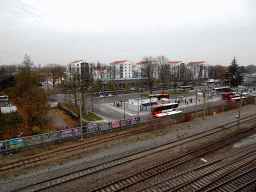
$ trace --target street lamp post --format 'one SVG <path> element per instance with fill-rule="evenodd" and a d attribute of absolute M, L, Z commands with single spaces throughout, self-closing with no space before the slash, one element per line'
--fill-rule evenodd
<path fill-rule="evenodd" d="M 124 102 L 124 120 L 125 118 L 125 103 L 127 102 Z"/>
<path fill-rule="evenodd" d="M 195 111 L 195 115 L 197 119 L 197 95 L 198 93 L 196 89 L 196 100 Z"/>
<path fill-rule="evenodd" d="M 138 87 L 138 120 L 139 118 L 139 85 Z M 140 129 L 139 128 L 139 124 L 137 122 L 138 128 L 138 141 L 139 139 L 139 135 Z"/>
<path fill-rule="evenodd" d="M 206 88 L 204 88 L 204 113 L 203 118 L 205 121 L 205 110 L 206 96 Z"/>
<path fill-rule="evenodd" d="M 240 120 L 241 112 L 242 98 L 242 91 L 241 89 L 240 100 L 239 110 L 238 121 L 238 130 L 240 127 Z"/>
<path fill-rule="evenodd" d="M 79 103 L 80 107 L 80 125 L 81 133 L 81 137 L 80 141 L 84 141 L 82 133 L 82 117 L 81 106 L 81 102 Z M 79 100 L 78 99 L 78 101 L 79 101 Z"/>
<path fill-rule="evenodd" d="M 139 85 L 138 87 L 138 118 L 139 116 Z"/>
<path fill-rule="evenodd" d="M 93 113 L 93 93 L 92 95 L 92 115 Z"/>

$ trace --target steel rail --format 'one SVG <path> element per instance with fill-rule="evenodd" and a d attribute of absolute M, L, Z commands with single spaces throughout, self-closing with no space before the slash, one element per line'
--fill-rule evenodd
<path fill-rule="evenodd" d="M 230 192 L 236 192 L 243 189 L 244 188 L 254 183 L 255 183 L 254 190 L 256 190 L 256 176 L 254 179 L 248 182 L 243 185 L 241 185 L 241 186 L 237 188 Z"/>
<path fill-rule="evenodd" d="M 146 189 L 155 187 L 159 185 L 164 185 L 164 183 L 169 183 L 170 181 L 171 180 L 176 179 L 181 176 L 189 174 L 195 171 L 202 170 L 200 171 L 204 173 L 206 171 L 213 170 L 213 168 L 211 166 L 218 166 L 215 164 L 222 163 L 222 161 L 228 162 L 232 162 L 236 160 L 240 159 L 246 156 L 251 154 L 251 153 L 256 151 L 256 149 L 253 145 L 252 147 L 247 148 L 242 151 L 239 151 L 237 152 L 224 157 L 219 158 L 215 160 L 208 162 L 205 164 L 188 170 L 170 177 L 156 183 L 150 185 L 146 187 L 140 189 L 135 191 L 138 192 L 145 191 Z M 217 167 L 213 167 L 215 168 Z M 205 169 L 207 170 L 204 170 Z"/>
<path fill-rule="evenodd" d="M 179 139 L 177 141 L 173 141 L 165 143 L 156 147 L 151 147 L 147 149 L 144 149 L 128 155 L 123 156 L 99 165 L 93 166 L 66 174 L 58 177 L 53 178 L 58 180 L 63 177 L 66 176 L 73 174 L 78 174 L 79 172 L 83 172 L 90 169 L 95 169 L 98 171 L 90 170 L 90 172 L 86 174 L 81 174 L 78 176 L 73 177 L 73 179 L 69 179 L 68 181 L 69 181 L 83 177 L 114 167 L 120 165 L 124 165 L 122 164 L 127 163 L 156 153 L 162 152 L 162 151 L 171 149 L 171 148 L 186 144 L 187 143 L 195 141 L 195 140 L 203 138 L 220 132 L 224 129 L 216 128 L 207 131 L 190 136 L 185 138 Z M 38 182 L 32 185 L 31 185 L 25 187 L 30 187 L 47 182 L 51 181 L 54 179 L 49 179 L 39 182 Z M 132 158 L 131 156 L 140 154 L 141 153 L 145 153 L 144 155 L 140 155 L 140 157 Z M 63 182 L 57 182 L 59 183 L 53 185 L 58 185 L 62 183 Z M 194 140 L 190 140 L 186 141 L 185 140 L 193 138 L 192 139 Z M 108 166 L 104 166 L 104 164 L 108 164 Z M 125 158 L 130 158 L 126 161 Z M 115 161 L 119 161 L 117 163 L 113 162 Z M 182 142 L 180 144 L 177 142 Z M 174 145 L 172 146 L 167 146 L 169 145 Z M 203 134 L 208 133 L 205 135 Z M 213 131 L 215 132 L 210 132 Z M 177 143 L 179 144 L 175 144 L 176 143 Z"/>
<path fill-rule="evenodd" d="M 30 187 L 47 182 L 49 182 L 58 179 L 58 183 L 55 183 L 54 186 L 59 185 L 64 182 L 66 181 L 60 181 L 60 178 L 73 174 L 77 174 L 71 180 L 69 177 L 68 181 L 70 181 L 86 176 L 99 172 L 118 165 L 129 162 L 135 159 L 135 158 L 131 158 L 133 159 L 128 160 L 125 162 L 124 161 L 120 162 L 119 163 L 114 165 L 112 164 L 107 166 L 99 165 L 93 167 L 89 167 L 92 169 L 96 169 L 96 172 L 95 170 L 91 171 L 90 169 L 90 173 L 85 174 L 81 172 L 82 172 L 89 168 L 87 168 L 77 171 L 73 172 L 63 175 L 39 182 L 21 188 L 19 189 L 23 189 L 29 187 Z M 139 152 L 133 154 L 133 155 L 136 154 L 143 152 L 144 152 L 167 145 L 184 140 L 188 138 L 194 137 L 196 136 L 194 135 L 183 139 L 181 139 L 177 141 L 170 142 L 166 144 L 161 145 L 157 147 L 150 148 L 143 151 L 139 151 Z M 181 144 L 184 144 L 188 142 L 192 142 L 197 139 L 211 135 L 221 131 L 223 130 L 221 129 L 203 136 L 198 137 L 200 138 L 195 138 L 195 139 L 191 141 L 184 142 Z M 201 133 L 196 134 L 196 135 L 200 135 L 211 131 L 215 129 L 212 129 Z M 116 160 L 125 159 L 123 158 L 128 157 L 131 155 L 127 155 L 127 156 L 124 157 L 124 156 L 117 159 L 114 160 Z M 153 153 L 157 153 L 167 149 L 163 149 L 156 152 Z M 143 156 L 136 158 L 137 159 L 144 157 Z M 145 155 L 152 155 L 152 153 L 148 154 Z M 107 164 L 110 164 L 110 162 L 107 162 Z M 99 169 L 99 166 L 103 166 L 101 167 Z M 174 147 L 178 145 L 173 146 Z M 219 128 L 214 128 L 217 129 Z M 247 121 L 249 121 L 248 119 Z M 103 167 L 105 168 L 102 168 Z M 80 172 L 80 175 L 79 173 Z"/>
<path fill-rule="evenodd" d="M 244 180 L 240 178 L 243 178 L 248 179 L 248 176 L 251 176 L 252 180 L 255 180 L 256 176 L 256 166 L 252 168 L 248 170 L 247 170 L 240 174 L 226 181 L 211 188 L 205 191 L 206 192 L 212 191 L 218 189 L 222 188 L 221 187 L 225 189 L 223 186 L 226 184 L 230 186 L 228 187 L 231 188 L 231 189 L 228 190 L 232 191 L 231 190 L 235 190 L 237 188 L 234 188 L 234 187 L 237 187 L 231 184 L 229 184 L 231 182 L 235 180 L 243 181 Z M 245 182 L 240 185 L 243 186 L 243 185 L 248 183 L 249 182 Z M 252 173 L 252 175 L 249 175 L 247 174 Z M 232 188 L 230 187 L 233 187 L 233 188 L 233 189 Z"/>
<path fill-rule="evenodd" d="M 182 155 L 180 155 L 170 160 L 163 163 L 158 164 L 152 167 L 146 169 L 139 172 L 123 178 L 111 183 L 105 185 L 100 187 L 93 190 L 91 191 L 96 191 L 103 190 L 108 188 L 110 191 L 110 187 L 111 185 L 113 190 L 114 188 L 115 190 L 113 191 L 118 191 L 123 190 L 133 185 L 137 184 L 137 183 L 145 180 L 162 173 L 187 162 L 191 161 L 191 160 L 201 156 L 210 152 L 225 145 L 229 144 L 250 134 L 251 134 L 252 131 L 255 132 L 255 126 L 248 128 L 235 134 L 233 134 L 223 139 L 220 139 L 214 142 L 204 146 L 191 151 Z M 245 135 L 239 137 L 232 140 L 225 144 L 225 143 L 221 145 L 218 144 L 228 139 L 229 139 L 244 133 L 245 133 Z M 204 151 L 191 157 L 187 156 L 199 151 L 207 149 L 207 147 L 212 147 L 205 151 Z M 119 189 L 116 189 L 115 189 L 114 185 L 115 184 L 119 183 L 119 185 L 122 181 L 126 185 L 115 187 Z M 179 159 L 183 159 L 179 162 L 173 163 L 172 165 L 168 165 L 172 162 L 179 160 Z M 219 145 L 214 148 L 212 148 L 213 145 L 217 144 Z M 161 166 L 162 170 L 158 170 Z M 246 131 L 250 132 L 246 134 Z M 134 178 L 136 179 L 131 179 Z M 127 183 L 124 182 L 126 181 Z"/>
<path fill-rule="evenodd" d="M 175 185 L 167 189 L 163 190 L 163 192 L 167 192 L 165 191 L 171 192 L 179 190 L 182 190 L 182 188 L 189 187 L 189 185 L 192 185 L 193 187 L 198 189 L 193 189 L 193 191 L 201 191 L 200 184 L 204 183 L 203 182 L 199 182 L 195 183 L 197 181 L 207 176 L 211 178 L 204 178 L 203 181 L 208 183 L 204 186 L 212 184 L 219 179 L 231 173 L 240 168 L 245 166 L 249 166 L 248 162 L 249 163 L 256 160 L 255 154 L 254 152 L 254 157 L 246 159 L 239 159 L 233 160 L 229 162 L 219 166 L 207 172 L 197 176 L 194 178 L 190 179 L 187 181 L 186 182 Z M 230 168 L 231 165 L 231 170 L 230 170 L 218 177 L 213 179 L 210 174 L 212 173 L 217 174 L 216 172 L 218 171 L 222 172 L 225 170 Z M 247 156 L 251 156 L 253 154 L 250 154 Z M 243 161 L 241 162 L 238 161 Z M 223 166 L 228 166 L 226 167 Z M 225 169 L 223 170 L 220 169 Z"/>
<path fill-rule="evenodd" d="M 98 145 L 103 143 L 112 141 L 120 138 L 125 137 L 132 135 L 137 134 L 137 130 L 132 130 L 132 131 L 120 134 L 118 134 L 110 136 L 106 139 L 97 139 L 93 141 L 88 142 L 79 144 L 75 146 L 68 147 L 61 149 L 60 149 L 45 153 L 46 154 L 40 154 L 35 156 L 20 160 L 0 165 L 0 172 L 6 171 L 7 170 L 14 169 L 19 167 L 24 166 L 28 164 L 36 163 L 41 161 L 46 160 L 53 157 L 56 157 L 56 153 L 58 153 L 69 150 L 72 152 L 74 152 L 74 150 L 79 151 L 77 150 L 82 150 L 89 147 L 93 147 L 94 145 Z M 148 131 L 153 129 L 155 128 L 149 125 L 148 127 L 142 128 L 140 132 Z M 237 122 L 237 120 L 220 126 L 218 127 L 220 128 Z M 249 115 L 251 116 L 244 117 L 243 120 L 244 120 L 252 117 L 256 115 Z M 256 118 L 251 118 L 253 119 L 247 120 L 244 122 L 249 121 L 254 119 Z M 161 128 L 166 125 L 163 125 L 159 128 Z M 25 162 L 25 161 L 29 161 L 30 162 Z M 9 166 L 10 167 L 5 167 L 5 166 Z"/>

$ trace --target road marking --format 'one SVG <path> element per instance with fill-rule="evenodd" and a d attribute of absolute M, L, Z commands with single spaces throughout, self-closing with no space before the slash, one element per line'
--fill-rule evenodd
<path fill-rule="evenodd" d="M 114 107 L 110 106 L 106 104 L 103 104 L 104 106 L 113 110 L 118 111 L 122 113 L 124 112 L 124 110 L 118 109 Z M 127 114 L 131 116 L 132 116 L 134 115 L 128 112 L 125 112 L 125 114 Z"/>

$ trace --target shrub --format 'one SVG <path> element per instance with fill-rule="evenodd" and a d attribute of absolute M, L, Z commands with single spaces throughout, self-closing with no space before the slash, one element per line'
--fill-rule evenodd
<path fill-rule="evenodd" d="M 213 113 L 213 107 L 209 106 L 207 108 L 207 113 L 208 115 L 212 115 Z"/>
<path fill-rule="evenodd" d="M 218 114 L 219 113 L 223 111 L 223 106 L 218 106 L 217 109 Z"/>
<path fill-rule="evenodd" d="M 226 111 L 230 110 L 231 108 L 229 104 L 225 104 L 223 107 L 223 110 Z"/>
<path fill-rule="evenodd" d="M 38 134 L 42 131 L 41 130 L 39 126 L 35 126 L 33 127 L 32 128 L 33 134 Z"/>
<path fill-rule="evenodd" d="M 187 122 L 191 120 L 191 113 L 186 113 L 184 116 L 184 121 Z"/>

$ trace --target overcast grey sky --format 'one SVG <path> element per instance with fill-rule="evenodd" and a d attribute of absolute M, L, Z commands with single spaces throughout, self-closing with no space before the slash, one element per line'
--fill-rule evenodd
<path fill-rule="evenodd" d="M 255 50 L 256 40 L 256 0 L 181 0 L 155 1 L 133 0 L 125 1 L 119 0 L 115 1 L 109 0 L 96 1 L 86 0 L 80 1 L 76 0 L 68 1 L 46 0 L 0 0 L 0 65 L 7 64 L 21 63 L 25 54 L 30 55 L 33 63 L 44 65 L 51 63 L 66 64 L 76 60 L 84 59 L 90 62 L 100 62 L 108 64 L 117 60 L 129 60 L 135 63 L 141 61 L 144 56 L 152 56 L 165 55 L 171 61 L 181 61 L 185 62 L 198 61 L 207 61 L 209 65 L 229 65 L 235 55 L 239 65 L 255 64 L 256 54 Z"/>

